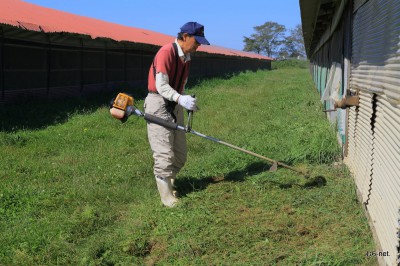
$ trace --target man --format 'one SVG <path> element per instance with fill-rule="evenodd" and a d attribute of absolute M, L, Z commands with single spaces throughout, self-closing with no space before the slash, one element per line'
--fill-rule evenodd
<path fill-rule="evenodd" d="M 146 113 L 151 114 L 169 121 L 173 121 L 180 125 L 184 124 L 184 119 L 183 108 L 192 111 L 197 111 L 196 99 L 188 95 L 184 95 L 184 89 L 187 82 L 190 68 L 191 59 L 190 54 L 195 52 L 200 45 L 210 45 L 204 35 L 204 26 L 196 22 L 188 22 L 181 27 L 177 38 L 174 43 L 167 44 L 160 48 L 153 61 L 149 71 L 148 80 L 148 87 L 149 93 L 145 100 L 144 108 Z M 147 123 L 147 129 L 149 142 L 153 153 L 154 163 L 154 173 L 159 193 L 163 204 L 168 207 L 174 207 L 177 202 L 176 193 L 173 189 L 173 184 L 177 174 L 184 165 L 187 157 L 186 142 L 185 132 L 172 130 L 153 123 Z"/>

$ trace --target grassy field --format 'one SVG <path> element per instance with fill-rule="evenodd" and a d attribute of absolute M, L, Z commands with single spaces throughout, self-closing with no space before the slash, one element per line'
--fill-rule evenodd
<path fill-rule="evenodd" d="M 222 79 L 210 79 L 193 84 L 189 92 L 197 94 L 201 111 L 194 114 L 193 129 L 263 155 L 309 171 L 325 178 L 326 184 L 312 182 L 290 170 L 279 168 L 277 172 L 267 172 L 271 164 L 193 135 L 188 135 L 188 162 L 178 177 L 177 184 L 181 197 L 179 206 L 172 209 L 162 207 L 152 172 L 152 158 L 147 139 L 145 121 L 133 116 L 124 124 L 110 118 L 107 105 L 108 97 L 103 95 L 91 100 L 23 106 L 22 111 L 13 110 L 0 112 L 0 265 L 376 265 L 375 258 L 365 256 L 366 252 L 375 250 L 368 224 L 356 196 L 354 184 L 345 166 L 333 166 L 333 162 L 340 160 L 340 151 L 336 141 L 335 132 L 322 113 L 319 99 L 306 68 L 281 68 L 277 65 L 272 71 L 249 72 Z M 137 106 L 142 109 L 143 94 L 130 91 L 138 99 Z"/>

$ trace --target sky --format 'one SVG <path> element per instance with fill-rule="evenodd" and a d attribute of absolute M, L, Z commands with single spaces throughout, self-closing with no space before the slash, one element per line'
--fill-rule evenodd
<path fill-rule="evenodd" d="M 249 37 L 254 31 L 253 27 L 261 25 L 268 21 L 276 22 L 284 26 L 288 29 L 294 29 L 296 25 L 301 24 L 299 0 L 265 0 L 243 1 L 213 0 L 191 1 L 145 0 L 116 0 L 112 1 L 96 0 L 25 0 L 23 1 L 75 14 L 99 19 L 128 26 L 146 29 L 169 35 L 176 36 L 181 26 L 189 21 L 195 21 L 205 26 L 205 36 L 211 44 L 242 51 L 244 46 L 243 36 Z"/>

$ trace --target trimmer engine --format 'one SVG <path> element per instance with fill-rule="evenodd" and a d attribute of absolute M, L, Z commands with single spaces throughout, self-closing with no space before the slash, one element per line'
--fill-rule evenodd
<path fill-rule="evenodd" d="M 133 97 L 127 94 L 123 93 L 119 93 L 116 98 L 112 101 L 112 105 L 110 111 L 111 115 L 115 118 L 121 120 L 123 120 L 127 118 L 130 114 L 132 110 L 130 110 L 134 104 L 134 100 Z"/>

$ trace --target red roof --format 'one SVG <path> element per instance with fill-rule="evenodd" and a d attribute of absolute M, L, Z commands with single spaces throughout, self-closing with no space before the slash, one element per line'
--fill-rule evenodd
<path fill-rule="evenodd" d="M 109 38 L 118 41 L 125 41 L 149 44 L 160 46 L 173 41 L 176 37 L 144 29 L 126 26 L 101 20 L 78 15 L 36 5 L 18 0 L 0 0 L 0 24 L 7 24 L 33 31 L 52 32 L 62 32 L 82 34 L 91 36 L 93 39 L 98 37 Z M 211 45 L 209 46 L 201 46 L 198 50 L 203 52 L 227 55 L 263 59 L 272 60 L 271 58 L 253 53 L 236 50 Z"/>

